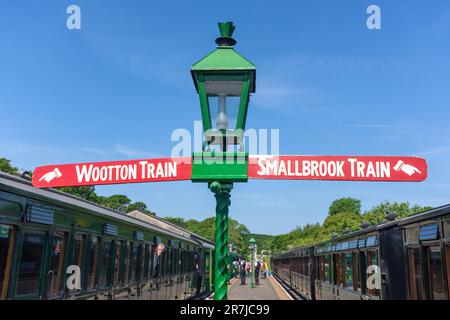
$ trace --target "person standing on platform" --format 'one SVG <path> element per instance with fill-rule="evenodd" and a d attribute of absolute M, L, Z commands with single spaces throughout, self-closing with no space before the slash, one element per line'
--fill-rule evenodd
<path fill-rule="evenodd" d="M 261 262 L 260 261 L 256 261 L 255 268 L 255 285 L 259 285 L 259 278 L 261 266 Z"/>
<path fill-rule="evenodd" d="M 264 261 L 261 261 L 261 278 L 264 279 L 266 278 L 267 272 L 266 265 Z"/>
<path fill-rule="evenodd" d="M 246 279 L 246 262 L 244 261 L 242 261 L 240 265 L 240 273 L 241 285 L 245 285 Z"/>
<path fill-rule="evenodd" d="M 271 274 L 270 264 L 268 264 L 265 262 L 264 261 L 267 270 L 267 274 L 270 278 Z"/>
<path fill-rule="evenodd" d="M 251 264 L 248 260 L 246 263 L 246 268 L 247 276 L 251 277 Z"/>

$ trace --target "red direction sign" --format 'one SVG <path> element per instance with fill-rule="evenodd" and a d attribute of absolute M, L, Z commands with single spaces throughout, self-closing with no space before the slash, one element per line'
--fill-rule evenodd
<path fill-rule="evenodd" d="M 415 182 L 426 180 L 427 175 L 427 165 L 425 159 L 414 157 L 365 156 L 249 156 L 248 177 L 252 179 L 320 180 L 353 181 L 392 181 Z M 163 158 L 155 159 L 86 163 L 53 165 L 39 167 L 35 169 L 32 182 L 35 187 L 42 188 L 69 186 L 78 186 L 116 184 L 190 180 L 192 173 L 191 158 Z"/>
<path fill-rule="evenodd" d="M 75 186 L 98 185 L 152 182 L 187 180 L 191 180 L 191 158 L 162 158 L 160 159 L 150 159 L 122 161 L 84 163 L 41 166 L 36 168 L 33 174 L 33 185 L 39 188 L 43 188 L 67 186 Z"/>
<path fill-rule="evenodd" d="M 281 179 L 304 180 L 327 180 L 350 181 L 393 181 L 416 182 L 425 180 L 427 176 L 427 165 L 425 159 L 414 157 L 368 156 L 251 156 L 249 162 L 248 177 L 255 179 Z"/>

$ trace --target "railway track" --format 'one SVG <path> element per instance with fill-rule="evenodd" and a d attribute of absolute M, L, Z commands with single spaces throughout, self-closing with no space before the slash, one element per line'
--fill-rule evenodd
<path fill-rule="evenodd" d="M 306 300 L 305 298 L 289 285 L 282 280 L 279 276 L 274 273 L 272 273 L 272 275 L 276 281 L 280 284 L 290 297 L 294 300 Z"/>

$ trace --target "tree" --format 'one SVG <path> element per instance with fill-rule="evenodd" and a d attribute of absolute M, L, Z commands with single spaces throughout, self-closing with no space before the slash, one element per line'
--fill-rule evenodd
<path fill-rule="evenodd" d="M 93 186 L 80 186 L 78 187 L 64 187 L 58 188 L 59 191 L 67 193 L 81 198 L 89 201 L 96 202 L 98 201 L 98 196 L 95 191 L 95 187 Z"/>
<path fill-rule="evenodd" d="M 168 216 L 163 219 L 174 224 L 184 229 L 187 229 L 187 224 L 185 219 L 180 217 L 172 217 Z"/>
<path fill-rule="evenodd" d="M 194 219 L 186 220 L 184 218 L 176 217 L 165 217 L 164 219 L 181 227 L 192 232 L 212 241 L 215 241 L 215 217 L 206 218 L 202 222 Z M 229 237 L 228 239 L 229 243 L 233 243 L 236 247 L 239 253 L 245 254 L 248 249 L 248 240 L 250 232 L 246 226 L 240 223 L 236 220 L 230 218 L 228 226 Z"/>
<path fill-rule="evenodd" d="M 350 230 L 355 231 L 360 228 L 361 220 L 361 216 L 359 213 L 351 212 L 341 212 L 328 216 L 323 223 L 321 232 L 320 237 L 320 241 L 329 240 L 334 233 L 341 235 L 345 229 L 349 228 Z"/>
<path fill-rule="evenodd" d="M 248 243 L 250 231 L 249 230 L 245 225 L 240 223 L 236 220 L 230 218 L 229 221 L 229 243 L 232 243 L 240 253 L 244 255 L 248 253 Z"/>
<path fill-rule="evenodd" d="M 123 195 L 111 195 L 113 196 L 106 197 L 102 197 L 102 196 L 98 197 L 98 203 L 109 208 L 120 211 L 125 212 L 125 211 L 127 207 L 131 202 L 131 201 L 127 196 Z"/>
<path fill-rule="evenodd" d="M 142 202 L 138 201 L 130 204 L 125 208 L 125 212 L 127 212 L 127 213 L 132 211 L 137 210 L 141 212 L 145 213 L 149 215 L 155 215 L 157 214 L 148 209 L 146 204 Z"/>
<path fill-rule="evenodd" d="M 346 198 L 341 198 L 333 201 L 329 208 L 329 216 L 344 212 L 349 213 L 354 213 L 361 214 L 361 201 L 357 199 L 348 197 Z"/>
<path fill-rule="evenodd" d="M 397 219 L 403 218 L 416 213 L 431 209 L 431 207 L 423 207 L 416 205 L 412 206 L 412 208 L 408 202 L 403 202 L 399 203 L 395 202 L 391 203 L 392 202 L 385 201 L 375 206 L 370 210 L 365 212 L 363 216 L 363 220 L 368 222 L 369 224 L 374 225 L 378 224 L 385 221 L 386 212 L 390 212 L 395 214 Z"/>
<path fill-rule="evenodd" d="M 11 164 L 11 160 L 4 158 L 0 158 L 0 171 L 4 171 L 3 172 L 12 174 L 17 172 L 18 170 L 18 168 L 12 166 Z"/>

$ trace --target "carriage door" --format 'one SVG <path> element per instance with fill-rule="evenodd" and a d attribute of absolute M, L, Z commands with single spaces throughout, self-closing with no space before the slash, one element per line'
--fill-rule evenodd
<path fill-rule="evenodd" d="M 426 266 L 428 269 L 427 273 L 429 277 L 428 281 L 429 295 L 429 299 L 434 300 L 446 300 L 445 289 L 445 284 L 444 280 L 443 271 L 442 254 L 440 245 L 433 245 L 431 246 L 425 247 L 426 251 Z"/>
<path fill-rule="evenodd" d="M 45 240 L 45 236 L 44 232 L 25 231 L 22 238 L 23 239 L 22 244 L 21 256 L 18 270 L 18 274 L 16 288 L 16 299 L 39 299 L 42 275 Z"/>
<path fill-rule="evenodd" d="M 14 249 L 16 233 L 16 229 L 11 226 L 5 225 L 0 224 L 0 300 L 3 300 L 7 298 L 9 285 L 10 275 L 11 269 L 12 269 Z"/>
<path fill-rule="evenodd" d="M 50 256 L 50 261 L 48 269 L 46 276 L 47 286 L 46 284 L 47 292 L 47 299 L 52 299 L 57 298 L 61 296 L 63 292 L 63 287 L 62 285 L 64 273 L 64 256 L 66 248 L 67 240 L 67 233 L 60 231 L 55 231 L 53 235 L 52 242 L 49 254 Z"/>
<path fill-rule="evenodd" d="M 422 267 L 420 253 L 421 248 L 417 246 L 413 247 L 408 247 L 408 257 L 409 279 L 409 298 L 412 300 L 422 300 L 424 299 L 422 283 L 423 285 Z"/>

